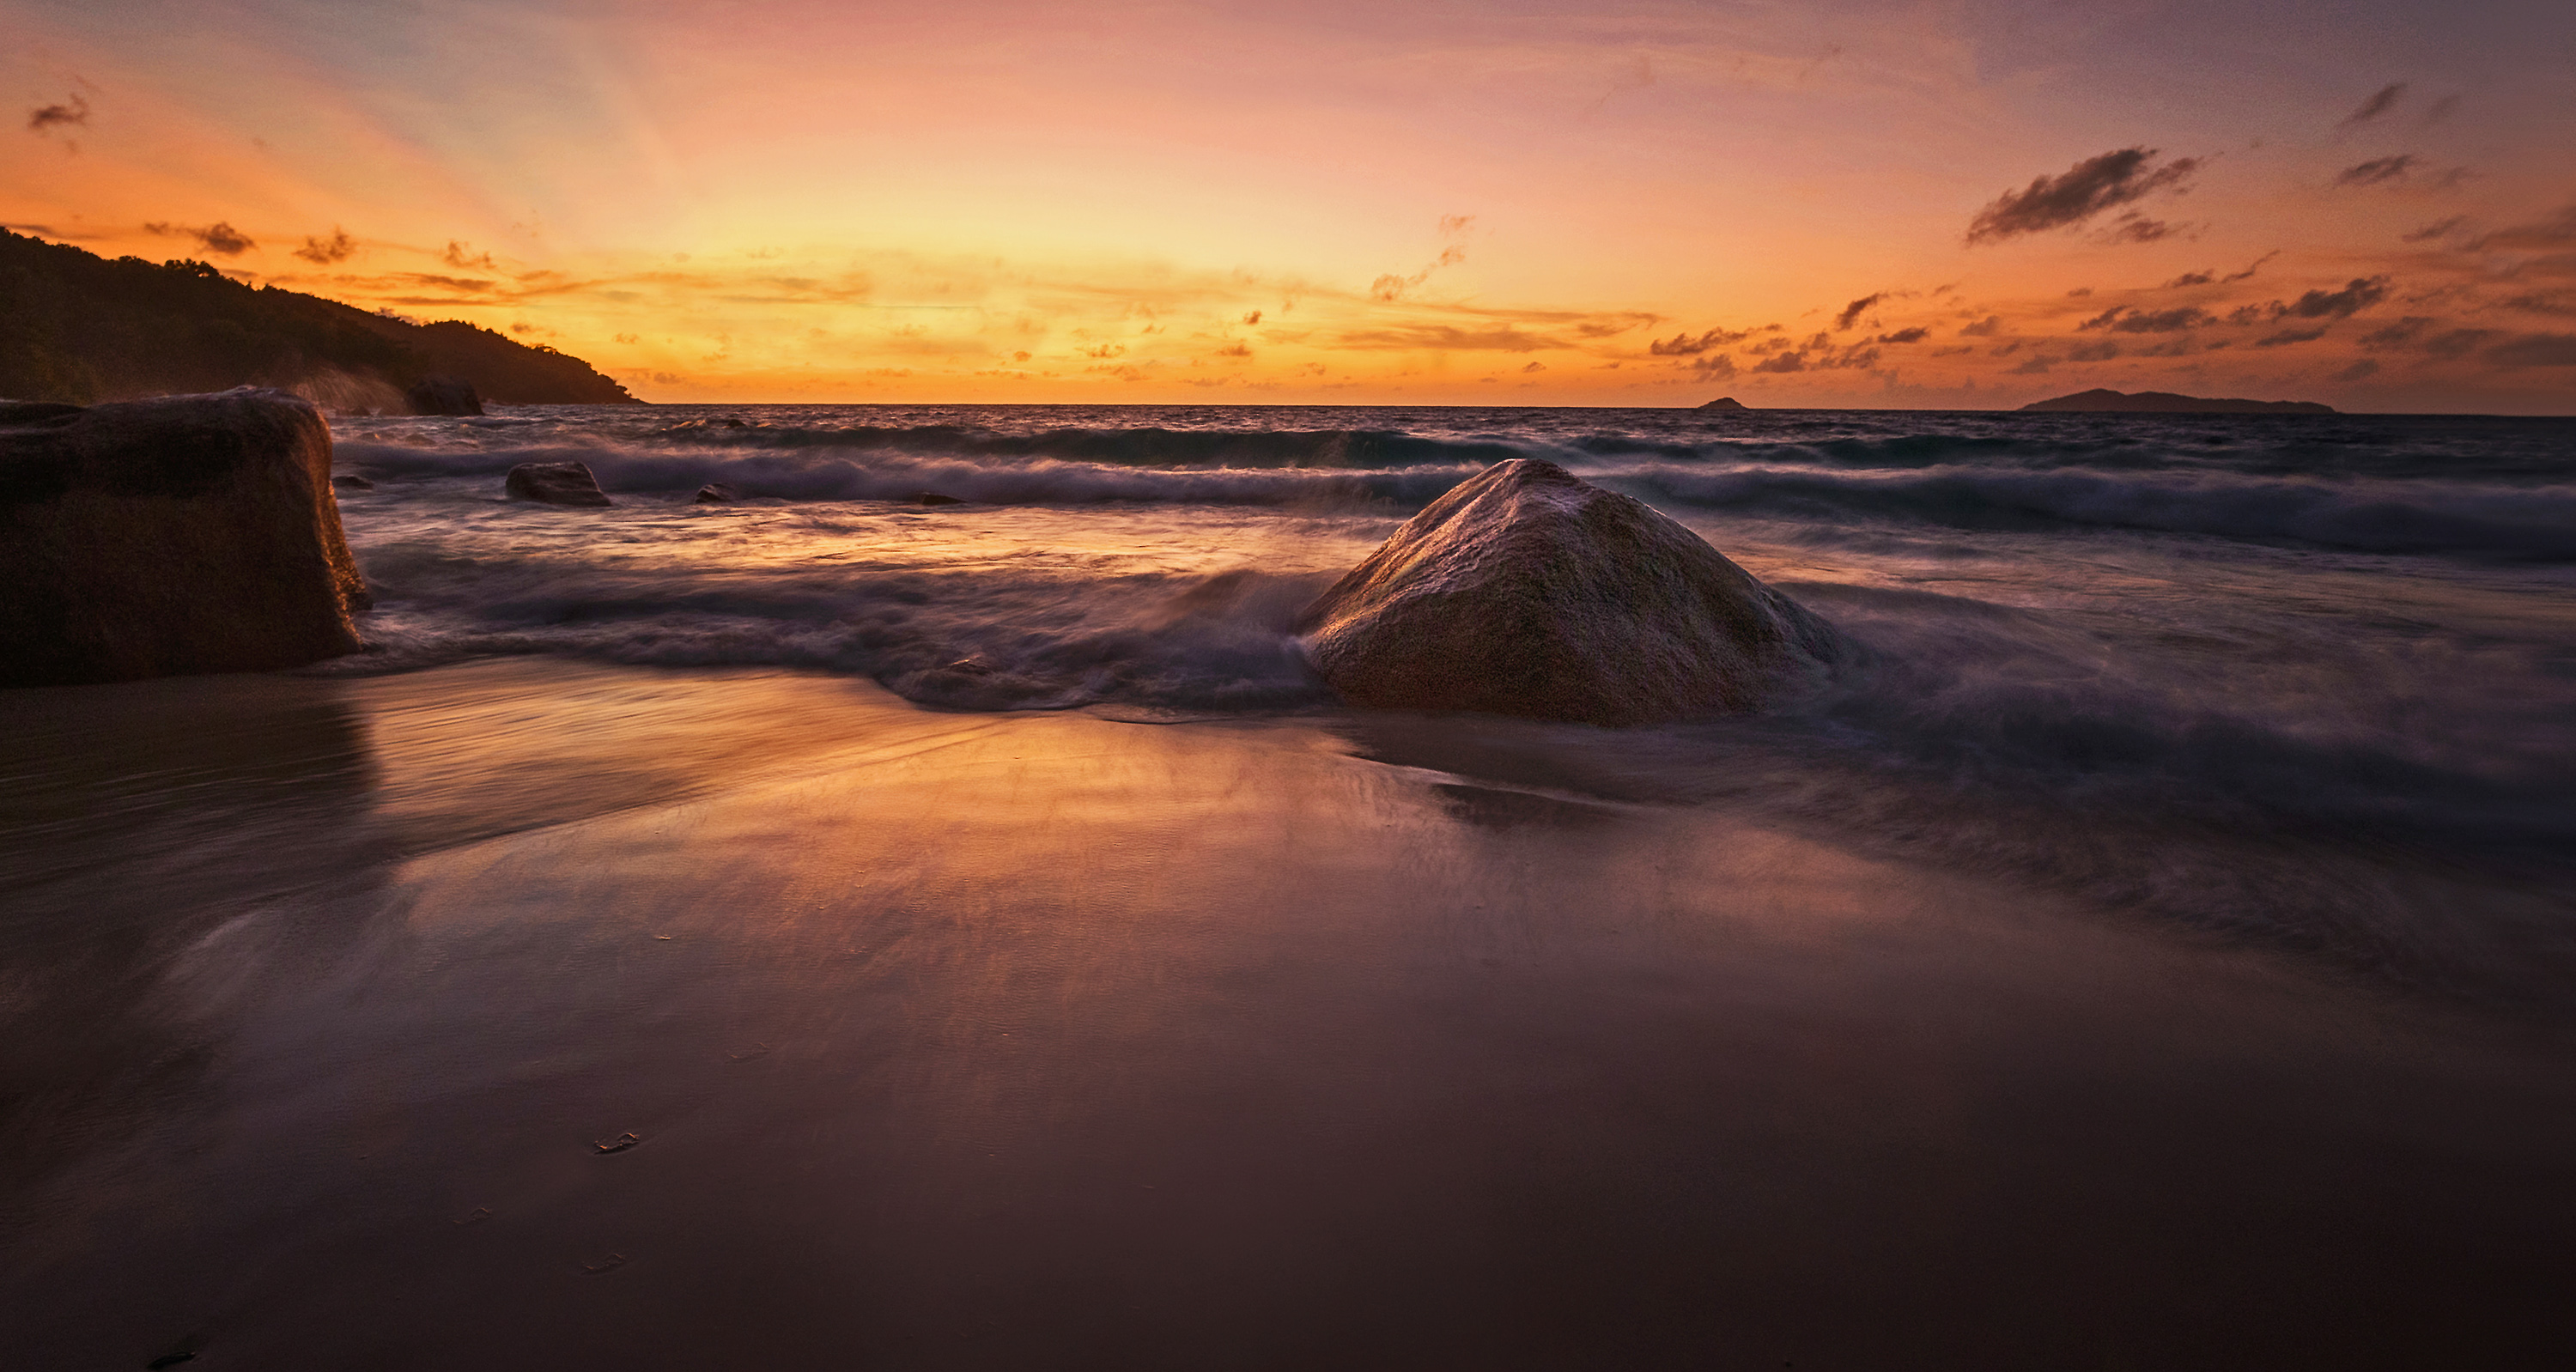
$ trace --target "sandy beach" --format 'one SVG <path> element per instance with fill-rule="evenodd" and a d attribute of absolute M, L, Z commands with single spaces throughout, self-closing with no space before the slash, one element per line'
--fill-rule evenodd
<path fill-rule="evenodd" d="M 501 659 L 377 679 L 223 677 L 13 694 L 0 1004 L 0 1322 L 18 1367 L 135 1367 L 176 1352 L 239 1367 L 2543 1367 L 2576 1331 L 2562 1287 L 2576 1204 L 2576 1051 L 2559 1016 L 2466 1006 L 2272 949 L 2148 923 L 2041 880 L 1908 861 L 1724 804 L 1640 804 L 1471 763 L 1544 726 L 1338 715 L 1150 725 L 1083 714 L 941 714 L 846 677 Z"/>

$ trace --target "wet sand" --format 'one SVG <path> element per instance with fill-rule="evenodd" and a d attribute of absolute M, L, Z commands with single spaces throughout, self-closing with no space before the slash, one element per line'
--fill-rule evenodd
<path fill-rule="evenodd" d="M 0 1338 L 11 1366 L 124 1368 L 190 1350 L 196 1367 L 1009 1368 L 2554 1368 L 2576 1342 L 2576 1045 L 2559 1019 L 2430 999 L 2272 950 L 2163 927 L 2006 874 L 1946 870 L 1718 806 L 1642 806 L 1385 759 L 1389 719 L 1141 725 L 1085 716 L 933 714 L 858 681 L 757 672 L 662 672 L 515 659 L 370 680 L 223 678 L 5 696 L 15 747 L 0 796 Z M 1488 727 L 1419 720 L 1424 739 Z"/>

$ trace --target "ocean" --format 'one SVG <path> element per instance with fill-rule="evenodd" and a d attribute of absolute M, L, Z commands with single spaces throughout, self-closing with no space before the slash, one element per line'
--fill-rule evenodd
<path fill-rule="evenodd" d="M 375 594 L 359 655 L 294 671 L 0 693 L 0 1325 L 15 1366 L 463 1367 L 1276 1369 L 2558 1368 L 2576 1337 L 2564 1276 L 2576 1186 L 2576 421 L 1586 410 L 662 406 L 507 410 L 479 419 L 333 417 L 346 533 Z M 1652 503 L 1839 627 L 1853 649 L 1740 713 L 1633 730 L 1345 707 L 1316 681 L 1289 630 L 1305 602 L 1456 481 L 1534 455 Z M 515 463 L 586 461 L 616 503 L 565 509 L 504 499 Z"/>
<path fill-rule="evenodd" d="M 921 705 L 959 711 L 1066 710 L 1152 722 L 1335 711 L 1288 630 L 1297 610 L 1413 512 L 1492 461 L 1538 456 L 1652 504 L 1840 626 L 1864 651 L 1831 678 L 1788 682 L 1762 712 L 1629 733 L 1499 726 L 1475 751 L 1518 781 L 1631 800 L 1736 806 L 1948 863 L 2013 870 L 2151 917 L 2262 940 L 2426 990 L 2576 1006 L 2576 420 L 2559 419 L 1456 408 L 658 406 L 517 408 L 485 419 L 337 418 L 337 467 L 377 482 L 342 499 L 348 535 L 377 594 L 367 654 L 326 671 L 387 672 L 493 654 L 549 654 L 660 667 L 779 667 L 864 676 Z M 617 506 L 571 511 L 504 501 L 500 478 L 517 462 L 586 461 Z M 735 487 L 739 505 L 690 504 L 709 481 Z"/>

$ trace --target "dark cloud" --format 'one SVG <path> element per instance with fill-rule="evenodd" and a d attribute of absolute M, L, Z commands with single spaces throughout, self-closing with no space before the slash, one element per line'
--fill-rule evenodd
<path fill-rule="evenodd" d="M 2425 127 L 2429 127 L 2440 122 L 2456 111 L 2462 100 L 2461 96 L 2455 94 L 2443 97 L 2435 102 L 2427 111 L 2420 122 Z"/>
<path fill-rule="evenodd" d="M 2407 316 L 2362 336 L 2359 341 L 2362 348 L 2378 350 L 2406 348 L 2416 342 L 2428 327 L 2438 322 L 2431 317 Z"/>
<path fill-rule="evenodd" d="M 2180 192 L 2202 164 L 2199 159 L 2185 158 L 2157 166 L 2159 150 L 2133 146 L 2085 159 L 2058 176 L 2041 175 L 2020 191 L 2006 191 L 1976 214 L 1965 236 L 1968 244 L 2003 241 L 2020 235 L 2082 225 L 2101 214 L 2159 191 Z M 2132 223 L 2154 225 L 2156 221 L 2137 219 Z M 2170 231 L 2158 224 L 2156 237 Z"/>
<path fill-rule="evenodd" d="M 2203 271 L 2184 274 L 2164 283 L 2162 289 L 2171 289 L 2212 284 L 2218 279 L 2213 272 Z"/>
<path fill-rule="evenodd" d="M 2025 375 L 2047 373 L 2055 364 L 2056 359 L 2043 355 L 2034 355 L 2012 369 L 2010 374 Z"/>
<path fill-rule="evenodd" d="M 442 260 L 452 267 L 490 271 L 499 271 L 490 252 L 474 253 L 468 244 L 450 239 L 442 256 Z"/>
<path fill-rule="evenodd" d="M 2576 317 L 2576 292 L 2555 291 L 2529 293 L 2496 302 L 2500 308 L 2529 313 L 2563 317 Z"/>
<path fill-rule="evenodd" d="M 2423 341 L 2422 350 L 2435 358 L 2447 360 L 2464 356 L 2499 335 L 2497 330 L 2462 328 L 2448 331 Z"/>
<path fill-rule="evenodd" d="M 1861 369 L 1873 366 L 1881 357 L 1880 349 L 1860 344 L 1837 350 L 1830 345 L 1826 335 L 1820 333 L 1798 349 L 1777 354 L 1754 366 L 1753 372 L 1783 374 L 1815 370 Z"/>
<path fill-rule="evenodd" d="M 1929 329 L 1922 327 L 1911 327 L 1899 331 L 1878 335 L 1873 341 L 1883 344 L 1909 344 L 1921 342 L 1929 336 Z"/>
<path fill-rule="evenodd" d="M 336 225 L 328 239 L 308 237 L 304 240 L 304 246 L 293 252 L 295 257 L 320 265 L 326 265 L 345 261 L 357 252 L 357 244 L 343 229 Z"/>
<path fill-rule="evenodd" d="M 206 251 L 219 255 L 236 256 L 255 247 L 254 241 L 225 222 L 220 221 L 209 226 L 195 227 L 163 222 L 144 224 L 144 230 L 157 235 L 195 238 Z"/>
<path fill-rule="evenodd" d="M 1958 331 L 1960 337 L 1991 337 L 1997 334 L 2001 326 L 2000 316 L 1991 315 L 1984 319 L 1964 326 Z"/>
<path fill-rule="evenodd" d="M 76 92 L 67 96 L 65 102 L 38 106 L 30 111 L 26 126 L 29 131 L 40 134 L 59 127 L 70 126 L 87 126 L 91 111 L 85 99 Z"/>
<path fill-rule="evenodd" d="M 2380 369 L 2380 365 L 2376 359 L 2363 358 L 2334 374 L 2333 380 L 2348 383 L 2358 381 L 2374 374 Z"/>
<path fill-rule="evenodd" d="M 2146 243 L 2158 241 L 2183 231 L 2181 227 L 2167 221 L 2148 218 L 2134 211 L 2121 213 L 2101 234 L 2104 241 L 2112 243 Z"/>
<path fill-rule="evenodd" d="M 2576 245 L 2576 206 L 2569 206 L 2549 218 L 2529 224 L 2510 227 L 2483 235 L 2468 245 L 2472 250 L 2506 249 L 2547 251 Z"/>
<path fill-rule="evenodd" d="M 1250 326 L 1258 325 L 1263 317 L 1263 312 L 1257 309 L 1247 313 L 1242 320 L 1245 325 Z"/>
<path fill-rule="evenodd" d="M 2257 348 L 2273 348 L 2294 345 L 2314 341 L 2324 336 L 2327 330 L 2321 327 L 2308 330 L 2287 330 L 2255 340 L 2250 346 Z"/>
<path fill-rule="evenodd" d="M 2249 279 L 2255 276 L 2264 265 L 2279 254 L 2279 250 L 2273 250 L 2264 254 L 2247 267 L 2239 271 L 2227 275 L 2221 278 L 2221 284 L 2232 283 Z"/>
<path fill-rule="evenodd" d="M 2107 339 L 2077 346 L 2067 354 L 2067 360 L 2077 362 L 2090 362 L 2111 360 L 2120 356 L 2120 348 L 2118 344 Z"/>
<path fill-rule="evenodd" d="M 2313 289 L 2303 294 L 2298 301 L 2279 309 L 2275 317 L 2292 317 L 2310 319 L 2347 317 L 2378 302 L 2387 295 L 2389 277 L 2354 278 L 2340 291 L 2329 292 Z"/>
<path fill-rule="evenodd" d="M 1736 364 L 1730 355 L 1718 354 L 1696 358 L 1687 365 L 1704 380 L 1720 380 L 1733 377 L 1737 372 Z"/>
<path fill-rule="evenodd" d="M 2483 355 L 2485 360 L 2498 366 L 2517 367 L 2541 366 L 2554 367 L 2576 367 L 2576 334 L 2551 333 L 2524 335 L 2488 349 Z"/>
<path fill-rule="evenodd" d="M 2349 128 L 2381 117 L 2400 102 L 2408 88 L 2404 82 L 2388 85 L 2367 98 L 2354 112 L 2338 123 L 2337 129 Z"/>
<path fill-rule="evenodd" d="M 1231 346 L 1215 350 L 1218 356 L 1250 359 L 1254 354 L 1248 343 L 1238 341 Z"/>
<path fill-rule="evenodd" d="M 1650 344 L 1649 353 L 1656 356 L 1694 356 L 1708 351 L 1713 348 L 1740 342 L 1749 337 L 1752 331 L 1729 331 L 1721 329 L 1711 329 L 1695 336 L 1683 331 L 1670 339 L 1653 340 Z"/>
<path fill-rule="evenodd" d="M 2404 178 L 2423 163 L 2412 154 L 2400 154 L 2368 160 L 2345 169 L 2335 177 L 2334 184 L 2341 186 L 2370 186 Z"/>
<path fill-rule="evenodd" d="M 2401 241 L 2412 243 L 2429 241 L 2447 236 L 2467 221 L 2467 216 L 2459 214 L 2401 235 Z"/>
<path fill-rule="evenodd" d="M 2139 312 L 2123 306 L 2115 307 L 2078 325 L 2078 331 L 2106 330 L 2111 332 L 2140 334 L 2178 332 L 2212 322 L 2215 318 L 2198 307 L 2182 307 L 2161 311 Z"/>
<path fill-rule="evenodd" d="M 1851 328 L 1863 313 L 1888 298 L 1885 292 L 1879 292 L 1851 301 L 1837 314 L 1834 326 L 1836 331 L 1845 331 Z"/>

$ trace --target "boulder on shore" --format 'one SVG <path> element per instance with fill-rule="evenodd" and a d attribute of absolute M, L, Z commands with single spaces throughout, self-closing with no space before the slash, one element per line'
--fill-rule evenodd
<path fill-rule="evenodd" d="M 1296 625 L 1318 670 L 1346 701 L 1366 707 L 1472 711 L 1623 727 L 1754 706 L 1779 671 L 1837 657 L 1842 640 L 1823 620 L 1749 575 L 1689 530 L 1633 498 L 1597 487 L 1544 460 L 1514 459 L 1495 464 L 1422 511 L 1305 610 Z"/>
<path fill-rule="evenodd" d="M 370 602 L 346 543 L 331 485 L 331 438 L 319 409 L 295 395 L 246 389 L 85 407 L 0 403 L 0 598 L 0 686 L 84 684 L 183 674 L 280 669 L 354 652 L 360 647 L 351 616 Z"/>
<path fill-rule="evenodd" d="M 406 393 L 406 402 L 411 414 L 419 416 L 482 416 L 485 412 L 476 389 L 470 380 L 454 376 L 428 376 L 413 384 Z"/>
<path fill-rule="evenodd" d="M 706 483 L 695 493 L 693 504 L 729 504 L 738 502 L 740 498 L 738 489 L 729 483 Z"/>
<path fill-rule="evenodd" d="M 573 461 L 554 463 L 525 463 L 512 468 L 505 479 L 505 491 L 509 498 L 560 506 L 605 507 L 613 502 L 601 491 L 591 470 L 585 463 Z"/>

